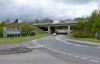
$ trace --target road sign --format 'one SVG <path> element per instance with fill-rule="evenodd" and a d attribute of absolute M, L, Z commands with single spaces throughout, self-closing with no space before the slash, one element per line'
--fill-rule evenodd
<path fill-rule="evenodd" d="M 21 34 L 21 30 L 17 27 L 4 27 L 3 30 L 3 34 L 4 36 L 11 35 L 16 35 Z"/>
<path fill-rule="evenodd" d="M 99 33 L 97 32 L 95 32 L 95 37 L 98 38 L 99 37 Z"/>

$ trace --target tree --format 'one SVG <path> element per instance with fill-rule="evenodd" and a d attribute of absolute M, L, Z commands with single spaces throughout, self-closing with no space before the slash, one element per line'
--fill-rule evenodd
<path fill-rule="evenodd" d="M 93 11 L 92 15 L 88 18 L 87 25 L 88 29 L 93 32 L 95 32 L 99 30 L 100 26 L 100 11 L 96 10 L 94 11 Z"/>
<path fill-rule="evenodd" d="M 79 21 L 76 26 L 76 30 L 83 30 L 85 28 L 86 22 L 80 21 Z"/>
<path fill-rule="evenodd" d="M 91 16 L 87 17 L 86 20 L 79 18 L 74 19 L 78 21 L 79 21 L 75 27 L 76 27 L 76 30 L 73 30 L 77 32 L 76 33 L 75 35 L 80 35 L 78 36 L 79 38 L 81 33 L 81 38 L 83 36 L 85 37 L 88 36 L 94 35 L 92 36 L 96 35 L 94 34 L 98 32 L 100 36 L 100 11 L 96 10 L 92 12 L 94 13 L 91 14 Z M 85 34 L 87 36 L 84 36 Z M 74 32 L 73 31 L 73 33 L 74 33 Z"/>
<path fill-rule="evenodd" d="M 18 19 L 17 20 L 16 18 L 15 23 L 18 23 Z"/>
<path fill-rule="evenodd" d="M 86 18 L 76 17 L 78 18 L 74 18 L 74 21 L 85 20 L 86 20 Z"/>
<path fill-rule="evenodd" d="M 44 23 L 53 23 L 53 20 L 52 19 L 44 18 L 46 19 L 42 19 L 41 22 Z"/>

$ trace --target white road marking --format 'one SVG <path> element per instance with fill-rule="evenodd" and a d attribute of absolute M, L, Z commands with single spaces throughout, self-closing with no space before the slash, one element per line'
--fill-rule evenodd
<path fill-rule="evenodd" d="M 71 54 L 66 54 L 69 55 L 73 55 Z"/>
<path fill-rule="evenodd" d="M 50 50 L 52 50 L 62 54 L 66 54 L 66 53 L 53 49 L 46 47 L 44 47 Z M 74 57 L 83 59 L 84 60 L 89 60 L 87 58 L 78 56 L 74 56 Z M 90 60 L 88 61 L 95 62 L 99 62 L 95 60 Z M 68 54 L 66 55 L 72 56 L 72 54 Z"/>
<path fill-rule="evenodd" d="M 63 52 L 59 51 L 57 52 L 61 53 Z"/>
<path fill-rule="evenodd" d="M 38 44 L 36 38 L 34 41 L 33 39 L 33 44 L 37 46 L 37 48 L 41 47 L 45 47 L 44 46 L 39 44 L 39 42 Z"/>
<path fill-rule="evenodd" d="M 34 43 L 34 40 L 33 41 Z"/>
<path fill-rule="evenodd" d="M 53 50 L 56 51 L 58 50 Z"/>
<path fill-rule="evenodd" d="M 75 46 L 79 46 L 82 47 L 82 45 L 76 44 L 75 45 Z"/>
<path fill-rule="evenodd" d="M 51 48 L 47 48 L 47 49 L 51 50 Z M 46 47 L 45 47 L 46 48 Z"/>
<path fill-rule="evenodd" d="M 65 43 L 68 44 L 72 44 L 74 43 L 69 43 L 65 41 L 60 39 L 61 38 L 56 37 L 55 39 Z"/>
<path fill-rule="evenodd" d="M 45 48 L 55 51 L 62 54 L 66 54 L 66 53 L 53 49 L 45 47 Z M 37 44 L 38 47 L 43 47 L 45 46 L 40 45 L 35 41 L 37 40 L 33 40 L 34 44 Z M 74 56 L 74 57 L 84 59 L 82 60 L 87 60 L 87 58 L 82 57 L 82 58 L 78 56 Z M 55 38 L 58 40 L 69 44 L 71 44 L 63 40 L 58 39 L 60 38 Z M 90 46 L 85 46 L 77 44 L 74 45 L 84 47 L 88 47 Z M 88 61 L 95 62 L 99 62 L 95 60 L 90 60 Z M 66 55 L 72 56 L 72 54 L 68 54 Z M 69 49 L 64 49 L 67 50 Z M 30 48 L 31 48 L 31 47 L 30 46 Z M 99 46 L 99 48 L 100 48 L 100 47 Z"/>
<path fill-rule="evenodd" d="M 62 53 L 65 54 L 67 53 Z"/>
<path fill-rule="evenodd" d="M 80 58 L 86 60 L 88 58 Z"/>
<path fill-rule="evenodd" d="M 66 41 L 61 39 L 62 38 L 56 37 L 55 38 L 55 39 L 65 43 L 68 44 L 72 44 L 74 43 L 70 43 Z M 74 44 L 77 46 L 84 47 L 90 47 L 88 46 L 78 44 Z"/>
<path fill-rule="evenodd" d="M 52 50 L 58 52 L 62 54 L 66 54 L 66 53 L 53 49 L 45 47 L 46 48 L 50 50 Z"/>
<path fill-rule="evenodd" d="M 74 56 L 77 58 L 79 58 L 79 56 Z"/>
<path fill-rule="evenodd" d="M 50 49 L 53 50 L 54 52 L 54 49 Z"/>
<path fill-rule="evenodd" d="M 93 60 L 89 60 L 93 62 L 97 62 L 99 61 Z"/>

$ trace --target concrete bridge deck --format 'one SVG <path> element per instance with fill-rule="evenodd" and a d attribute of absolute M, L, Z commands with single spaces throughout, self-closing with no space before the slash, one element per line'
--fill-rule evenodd
<path fill-rule="evenodd" d="M 76 24 L 78 22 L 68 22 L 64 23 L 41 23 L 33 24 L 34 26 L 41 27 L 47 27 L 48 31 L 48 33 L 51 33 L 52 29 L 51 31 L 51 26 L 52 28 L 53 26 L 55 30 L 56 28 L 54 27 L 58 27 L 60 26 L 61 27 L 69 27 L 66 29 L 68 29 L 67 33 L 70 34 L 70 27 Z"/>

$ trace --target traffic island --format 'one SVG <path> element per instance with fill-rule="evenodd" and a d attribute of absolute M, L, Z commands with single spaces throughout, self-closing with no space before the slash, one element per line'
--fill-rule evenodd
<path fill-rule="evenodd" d="M 29 48 L 23 47 L 15 47 L 17 48 L 12 48 L 0 50 L 0 55 L 11 54 L 16 54 L 21 53 L 25 53 L 33 51 L 34 50 Z"/>

